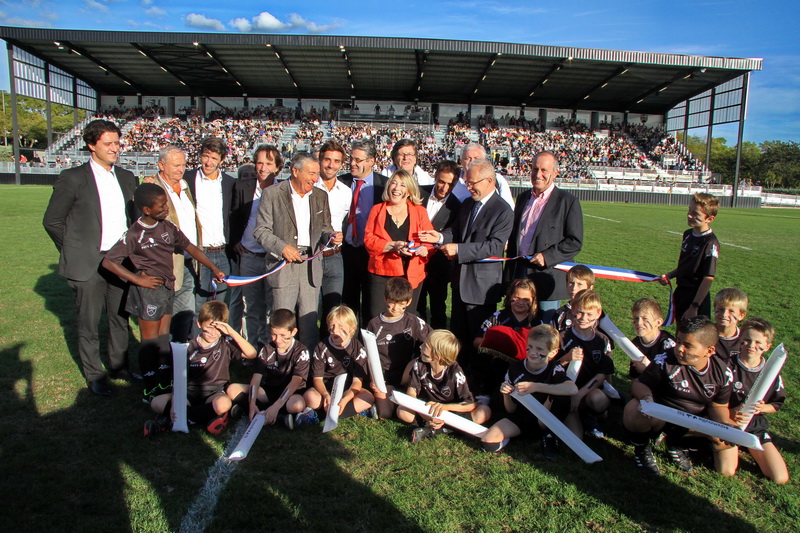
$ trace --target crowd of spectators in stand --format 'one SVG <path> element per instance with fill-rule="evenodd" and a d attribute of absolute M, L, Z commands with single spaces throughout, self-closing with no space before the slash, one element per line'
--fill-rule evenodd
<path fill-rule="evenodd" d="M 294 108 L 279 106 L 259 106 L 251 108 L 222 108 L 210 112 L 204 120 L 187 109 L 181 110 L 179 118 L 161 119 L 165 108 L 157 106 L 124 109 L 111 107 L 102 111 L 102 115 L 121 124 L 137 119 L 126 132 L 121 141 L 125 152 L 156 152 L 165 145 L 175 144 L 187 151 L 188 161 L 195 161 L 200 140 L 209 136 L 220 137 L 228 142 L 229 154 L 225 163 L 233 167 L 249 162 L 253 147 L 262 143 L 279 145 L 285 126 L 299 123 L 294 139 L 281 145 L 281 151 L 288 159 L 297 148 L 312 150 L 331 137 L 348 147 L 355 140 L 368 137 L 375 141 L 378 152 L 376 166 L 378 170 L 391 166 L 391 148 L 401 138 L 411 138 L 419 144 L 418 165 L 430 173 L 438 160 L 456 157 L 461 147 L 475 140 L 469 115 L 461 113 L 449 121 L 443 144 L 438 145 L 430 128 L 406 129 L 399 127 L 384 127 L 374 124 L 335 125 L 325 107 L 319 112 L 314 106 L 306 112 L 299 105 Z M 484 145 L 501 171 L 513 175 L 529 175 L 533 156 L 543 150 L 551 151 L 560 157 L 563 178 L 581 179 L 590 177 L 588 166 L 640 169 L 705 170 L 704 166 L 660 127 L 648 127 L 644 124 L 628 125 L 601 123 L 597 131 L 592 131 L 585 123 L 561 116 L 555 119 L 556 131 L 545 132 L 541 121 L 507 114 L 496 118 L 486 114 L 477 118 L 477 140 Z"/>

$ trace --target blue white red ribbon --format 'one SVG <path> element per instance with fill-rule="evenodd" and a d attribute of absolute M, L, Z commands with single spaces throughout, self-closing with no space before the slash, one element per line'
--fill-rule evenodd
<path fill-rule="evenodd" d="M 627 269 L 584 264 L 586 267 L 590 268 L 596 277 L 615 280 L 635 282 L 647 282 L 660 281 L 665 279 L 663 276 Z M 669 305 L 667 314 L 664 325 L 667 326 L 671 325 L 674 319 L 674 313 L 673 290 L 671 282 L 667 279 L 669 290 Z M 533 256 L 528 256 L 525 255 L 508 258 L 500 257 L 489 257 L 475 261 L 480 263 L 513 261 L 521 259 L 531 260 Z M 579 263 L 564 262 L 554 266 L 553 268 L 563 271 L 568 271 Z"/>
<path fill-rule="evenodd" d="M 286 266 L 289 263 L 283 258 L 278 264 L 266 273 L 256 276 L 245 277 L 243 276 L 226 276 L 222 281 L 229 286 L 234 287 L 241 286 L 258 281 L 277 272 Z M 325 245 L 320 248 L 314 255 L 300 261 L 304 262 L 310 261 L 316 258 L 328 248 L 333 239 L 333 234 L 331 236 Z M 212 286 L 214 294 L 212 299 L 216 299 L 217 287 L 216 283 L 212 279 Z"/>

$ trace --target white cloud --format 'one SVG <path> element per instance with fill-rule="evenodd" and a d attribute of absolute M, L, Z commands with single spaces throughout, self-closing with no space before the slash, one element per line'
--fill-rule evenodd
<path fill-rule="evenodd" d="M 241 32 L 249 32 L 252 30 L 252 26 L 251 22 L 244 18 L 240 17 L 229 21 L 228 25 L 236 29 Z"/>
<path fill-rule="evenodd" d="M 104 13 L 108 11 L 108 6 L 99 2 L 95 0 L 86 0 L 86 6 L 93 10 L 99 11 Z"/>
<path fill-rule="evenodd" d="M 154 0 L 141 0 L 141 5 L 145 7 L 150 5 L 152 4 Z"/>
<path fill-rule="evenodd" d="M 216 19 L 209 18 L 204 15 L 195 13 L 191 13 L 186 16 L 186 25 L 194 28 L 203 29 L 208 29 L 216 31 L 223 31 L 225 27 L 222 22 Z"/>
<path fill-rule="evenodd" d="M 307 19 L 298 14 L 293 13 L 288 16 L 288 20 L 282 21 L 270 13 L 265 11 L 249 20 L 241 17 L 232 20 L 228 22 L 229 26 L 241 32 L 261 31 L 262 32 L 277 32 L 291 30 L 297 30 L 306 31 L 310 33 L 322 33 L 341 26 L 345 23 L 338 19 L 331 23 L 323 25 Z"/>
<path fill-rule="evenodd" d="M 151 17 L 159 17 L 165 15 L 166 15 L 166 11 L 158 7 L 154 6 L 144 11 L 145 14 Z"/>
<path fill-rule="evenodd" d="M 26 19 L 15 17 L 8 17 L 6 12 L 0 12 L 0 24 L 10 26 L 33 27 L 51 27 L 50 23 L 45 21 L 39 20 Z"/>

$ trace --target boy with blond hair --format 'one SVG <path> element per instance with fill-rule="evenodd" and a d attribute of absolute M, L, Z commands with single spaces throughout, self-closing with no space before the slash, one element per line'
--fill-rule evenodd
<path fill-rule="evenodd" d="M 720 245 L 710 226 L 715 219 L 719 209 L 718 198 L 706 193 L 695 193 L 690 202 L 686 220 L 690 228 L 683 233 L 681 249 L 677 267 L 664 275 L 660 283 L 667 285 L 667 279 L 676 279 L 677 287 L 674 293 L 675 314 L 677 321 L 700 315 L 711 316 L 710 291 L 716 271 Z"/>
<path fill-rule="evenodd" d="M 609 379 L 614 372 L 614 363 L 611 357 L 612 348 L 609 338 L 598 329 L 598 322 L 602 314 L 602 304 L 598 294 L 592 290 L 583 290 L 576 295 L 571 304 L 574 321 L 572 327 L 561 333 L 561 356 L 558 360 L 560 364 L 567 365 L 573 361 L 582 361 L 581 368 L 574 380 L 579 389 L 577 394 L 572 397 L 571 409 L 565 423 L 577 436 L 582 437 L 585 429 L 588 434 L 598 438 L 605 436 L 600 428 L 597 418 L 604 416 L 610 404 L 609 398 L 602 391 L 604 382 Z"/>
<path fill-rule="evenodd" d="M 736 288 L 728 287 L 719 291 L 713 300 L 713 310 L 719 337 L 716 347 L 716 356 L 722 358 L 726 363 L 735 359 L 741 353 L 741 337 L 738 325 L 747 316 L 748 306 L 748 297 L 744 292 Z"/>
<path fill-rule="evenodd" d="M 560 308 L 554 313 L 551 323 L 559 332 L 567 330 L 572 326 L 573 318 L 571 310 L 571 301 L 581 290 L 593 290 L 595 283 L 595 276 L 592 270 L 588 267 L 581 264 L 576 264 L 566 274 L 566 284 L 569 295 L 569 300 Z"/>
<path fill-rule="evenodd" d="M 650 298 L 643 298 L 636 301 L 631 308 L 633 325 L 636 336 L 630 341 L 646 357 L 641 361 L 631 361 L 629 377 L 634 378 L 641 374 L 651 362 L 663 360 L 672 350 L 676 345 L 676 340 L 671 334 L 664 330 L 660 329 L 664 322 L 661 305 L 654 299 Z"/>

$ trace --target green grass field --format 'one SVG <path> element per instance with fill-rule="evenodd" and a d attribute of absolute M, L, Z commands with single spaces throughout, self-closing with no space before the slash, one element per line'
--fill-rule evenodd
<path fill-rule="evenodd" d="M 613 405 L 606 427 L 609 439 L 587 442 L 605 461 L 588 467 L 564 447 L 557 462 L 543 462 L 538 443 L 517 439 L 500 455 L 483 454 L 475 440 L 448 435 L 413 446 L 409 441 L 410 429 L 394 421 L 376 421 L 360 417 L 344 420 L 336 431 L 323 435 L 320 427 L 304 427 L 294 431 L 265 428 L 246 460 L 238 464 L 221 496 L 209 531 L 718 531 L 797 531 L 800 521 L 797 478 L 800 474 L 799 373 L 800 328 L 797 312 L 800 212 L 787 210 L 723 210 L 713 225 L 723 246 L 713 292 L 734 284 L 750 295 L 750 316 L 762 316 L 774 323 L 791 356 L 783 372 L 788 398 L 784 410 L 771 417 L 775 439 L 787 462 L 792 480 L 779 488 L 762 477 L 752 461 L 744 456 L 738 476 L 726 480 L 706 465 L 686 475 L 671 466 L 661 449 L 657 454 L 665 474 L 657 479 L 647 479 L 633 467 L 630 447 L 622 443 L 621 406 Z M 198 430 L 146 440 L 142 436 L 142 422 L 152 416 L 135 389 L 117 381 L 118 395 L 111 400 L 90 396 L 75 362 L 75 318 L 72 295 L 56 270 L 57 252 L 40 226 L 51 188 L 2 186 L 0 190 L 0 251 L 3 267 L 0 295 L 0 397 L 4 408 L 0 423 L 0 514 L 4 531 L 176 531 L 204 484 L 207 472 L 225 448 L 231 432 L 216 438 Z M 585 203 L 585 245 L 578 261 L 662 273 L 674 267 L 681 237 L 673 233 L 685 230 L 685 207 Z M 655 283 L 629 283 L 601 280 L 596 284 L 608 313 L 625 333 L 631 334 L 629 306 L 636 298 L 653 295 L 665 303 L 667 291 Z M 615 353 L 617 389 L 628 392 L 627 357 Z"/>

